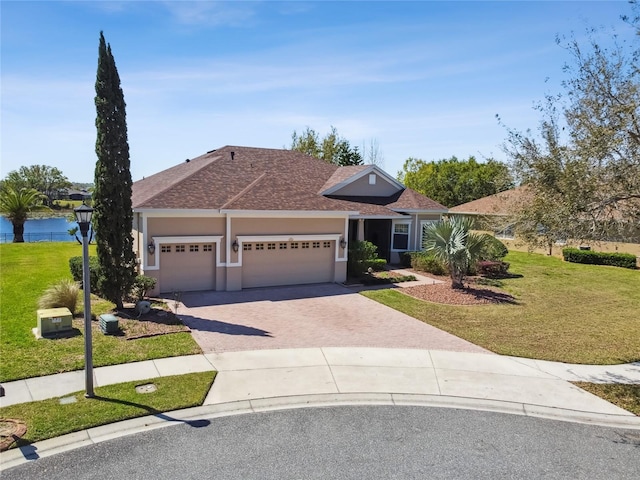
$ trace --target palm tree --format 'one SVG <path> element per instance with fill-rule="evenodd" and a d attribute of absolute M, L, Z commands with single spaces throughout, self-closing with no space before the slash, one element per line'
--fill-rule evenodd
<path fill-rule="evenodd" d="M 30 212 L 40 210 L 48 210 L 48 208 L 42 205 L 44 195 L 34 189 L 22 188 L 17 190 L 9 186 L 5 186 L 0 193 L 0 213 L 5 214 L 13 226 L 14 243 L 20 243 L 24 242 L 24 224 L 28 217 Z"/>
<path fill-rule="evenodd" d="M 470 267 L 479 259 L 483 246 L 487 241 L 488 235 L 474 233 L 470 231 L 473 223 L 470 219 L 462 217 L 453 217 L 428 225 L 425 230 L 425 239 L 423 247 L 428 251 L 432 251 L 435 257 L 447 265 L 452 281 L 452 288 L 460 289 L 464 288 L 463 280 Z"/>

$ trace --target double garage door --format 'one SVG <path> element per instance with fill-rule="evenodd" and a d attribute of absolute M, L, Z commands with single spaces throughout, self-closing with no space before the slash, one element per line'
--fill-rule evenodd
<path fill-rule="evenodd" d="M 242 288 L 248 288 L 283 285 L 291 285 L 330 282 L 334 282 L 335 252 L 335 241 L 320 240 L 316 241 L 262 242 L 248 242 L 242 244 Z"/>
<path fill-rule="evenodd" d="M 160 244 L 160 267 L 159 288 L 162 293 L 167 293 L 215 289 L 216 270 L 215 255 L 216 244 L 200 243 L 192 244 Z"/>
<path fill-rule="evenodd" d="M 335 241 L 319 240 L 314 241 L 268 242 L 249 242 L 241 244 L 242 266 L 242 288 L 333 282 L 335 263 Z M 184 244 L 160 244 L 160 265 L 159 288 L 161 293 L 212 290 L 216 289 L 216 245 L 203 243 Z"/>

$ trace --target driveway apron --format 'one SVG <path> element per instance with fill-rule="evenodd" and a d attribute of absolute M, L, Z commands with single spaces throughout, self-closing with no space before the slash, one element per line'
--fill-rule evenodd
<path fill-rule="evenodd" d="M 177 312 L 182 321 L 191 329 L 193 337 L 205 353 L 270 349 L 329 347 L 359 347 L 408 348 L 483 353 L 491 352 L 395 310 L 369 299 L 346 287 L 336 284 L 318 284 L 312 285 L 253 289 L 234 292 L 189 292 L 183 294 Z"/>

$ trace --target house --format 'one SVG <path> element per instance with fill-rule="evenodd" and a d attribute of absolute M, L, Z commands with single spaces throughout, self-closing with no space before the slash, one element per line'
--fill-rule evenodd
<path fill-rule="evenodd" d="M 225 146 L 133 183 L 132 201 L 134 214 L 133 235 L 141 273 L 158 279 L 156 293 L 201 290 L 236 290 L 255 287 L 326 282 L 343 282 L 346 278 L 347 245 L 350 240 L 369 240 L 378 246 L 380 256 L 397 263 L 401 252 L 420 248 L 423 225 L 438 220 L 447 209 L 438 203 L 404 186 L 376 165 L 339 167 L 296 151 L 232 146 Z"/>
<path fill-rule="evenodd" d="M 531 195 L 526 186 L 520 186 L 515 188 L 484 197 L 450 208 L 448 212 L 451 215 L 457 215 L 470 217 L 477 220 L 476 224 L 480 229 L 493 230 L 497 238 L 512 240 L 514 239 L 513 225 L 513 215 L 524 203 L 530 199 Z"/>
<path fill-rule="evenodd" d="M 72 189 L 64 189 L 59 192 L 59 197 L 66 199 L 79 201 L 83 201 L 91 199 L 92 193 L 84 189 L 80 190 Z"/>
<path fill-rule="evenodd" d="M 526 186 L 520 186 L 515 188 L 501 192 L 450 208 L 449 215 L 459 215 L 473 218 L 477 220 L 476 227 L 481 230 L 492 231 L 496 237 L 502 240 L 509 249 L 549 254 L 560 255 L 561 249 L 554 249 L 551 245 L 547 248 L 532 248 L 517 237 L 514 231 L 514 214 L 534 197 L 532 191 Z M 580 241 L 573 239 L 566 239 L 555 242 L 555 245 L 564 246 L 579 246 L 592 248 L 606 252 L 618 252 L 631 253 L 640 257 L 640 232 L 637 228 L 632 230 L 635 234 L 630 236 L 624 241 L 613 239 L 609 241 L 592 242 Z"/>

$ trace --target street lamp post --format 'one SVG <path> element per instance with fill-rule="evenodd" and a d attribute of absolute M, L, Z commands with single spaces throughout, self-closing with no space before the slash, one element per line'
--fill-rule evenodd
<path fill-rule="evenodd" d="M 93 209 L 84 204 L 79 207 L 74 209 L 74 211 L 83 241 L 83 282 L 84 304 L 84 337 L 85 341 L 84 345 L 85 363 L 85 397 L 89 398 L 94 397 L 93 376 L 92 345 L 91 311 L 90 296 L 90 275 L 89 264 L 88 235 Z"/>

